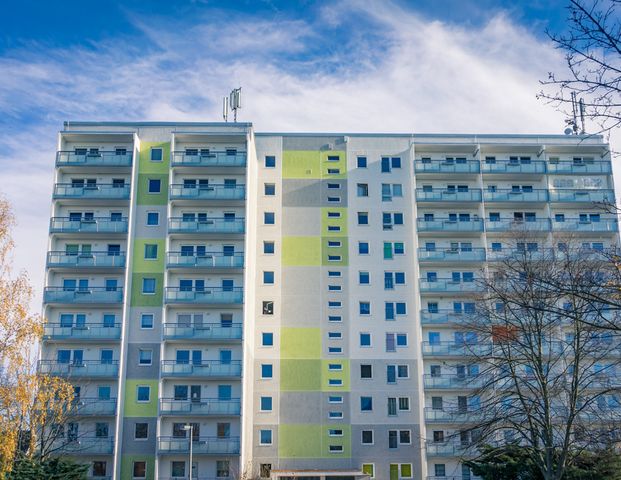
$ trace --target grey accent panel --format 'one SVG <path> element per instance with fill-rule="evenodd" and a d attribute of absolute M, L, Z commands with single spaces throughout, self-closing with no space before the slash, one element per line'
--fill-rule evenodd
<path fill-rule="evenodd" d="M 294 469 L 307 470 L 305 469 L 319 470 L 342 469 L 348 469 L 356 467 L 360 467 L 354 459 L 350 458 L 316 458 L 302 459 L 285 458 L 280 459 L 279 468 L 285 470 Z"/>
<path fill-rule="evenodd" d="M 346 419 L 331 421 L 328 417 L 328 411 L 343 411 L 345 417 L 350 410 L 349 399 L 349 393 L 323 392 L 281 392 L 280 397 L 279 414 L 280 422 L 284 424 L 315 424 L 346 423 Z M 330 404 L 327 398 L 331 395 L 339 395 L 343 396 L 343 403 L 339 404 Z"/>
<path fill-rule="evenodd" d="M 330 150 L 328 145 L 331 145 L 333 150 L 346 150 L 346 146 L 343 136 L 318 136 L 309 137 L 309 136 L 298 137 L 292 136 L 284 136 L 282 139 L 282 150 Z"/>
<path fill-rule="evenodd" d="M 131 307 L 129 310 L 129 322 L 127 330 L 128 334 L 128 341 L 130 342 L 145 343 L 161 343 L 162 309 L 161 307 Z M 143 329 L 140 327 L 142 314 L 153 314 L 153 329 Z"/>
<path fill-rule="evenodd" d="M 122 451 L 123 455 L 138 454 L 149 455 L 153 456 L 156 449 L 156 434 L 157 418 L 153 417 L 125 417 L 123 420 L 123 426 Z M 134 439 L 135 429 L 135 423 L 148 423 L 148 436 L 147 440 L 138 440 Z"/>
<path fill-rule="evenodd" d="M 282 303 L 281 326 L 310 327 L 319 327 L 320 321 L 320 309 L 318 308 L 321 302 L 321 290 L 320 271 L 321 267 L 284 267 L 282 270 Z"/>
<path fill-rule="evenodd" d="M 126 378 L 130 379 L 134 378 L 139 379 L 159 379 L 160 359 L 160 343 L 128 343 L 127 358 L 127 363 Z M 151 365 L 145 366 L 139 366 L 139 349 L 152 349 L 152 361 Z"/>
<path fill-rule="evenodd" d="M 322 195 L 321 181 L 317 180 L 293 179 L 283 179 L 282 184 L 283 193 L 282 196 L 282 207 L 318 207 L 321 205 Z"/>
<path fill-rule="evenodd" d="M 136 215 L 134 235 L 135 238 L 165 238 L 167 233 L 167 205 L 148 206 L 144 205 L 136 205 L 135 208 Z M 147 213 L 152 211 L 159 213 L 159 226 L 146 226 Z"/>
<path fill-rule="evenodd" d="M 321 233 L 321 211 L 315 208 L 295 207 L 292 207 L 283 209 L 282 216 L 282 236 L 319 236 Z"/>
<path fill-rule="evenodd" d="M 256 457 L 274 458 L 278 458 L 278 424 L 268 424 L 266 425 L 255 425 L 253 433 L 253 451 Z M 260 429 L 272 429 L 272 445 L 260 445 Z M 264 463 L 271 463 L 269 462 L 261 462 Z M 272 462 L 273 467 L 275 462 Z"/>
<path fill-rule="evenodd" d="M 347 180 L 321 180 L 321 207 L 348 207 L 348 193 Z M 337 196 L 341 198 L 341 201 L 337 203 L 333 202 L 328 202 L 328 196 Z M 339 184 L 341 188 L 337 189 L 328 189 L 328 183 L 333 184 Z"/>

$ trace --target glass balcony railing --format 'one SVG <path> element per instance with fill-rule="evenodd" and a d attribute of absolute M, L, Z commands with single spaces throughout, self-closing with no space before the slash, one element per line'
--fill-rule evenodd
<path fill-rule="evenodd" d="M 205 252 L 198 255 L 193 254 L 189 255 L 185 252 L 167 252 L 167 266 L 181 268 L 194 268 L 198 269 L 202 268 L 213 269 L 243 268 L 244 264 L 244 254 L 240 252 L 229 254 L 224 254 L 221 252 Z"/>
<path fill-rule="evenodd" d="M 215 151 L 206 153 L 189 154 L 183 151 L 172 152 L 171 166 L 190 166 L 213 167 L 246 167 L 247 157 L 246 152 L 219 152 Z"/>
<path fill-rule="evenodd" d="M 499 261 L 511 258 L 535 260 L 541 260 L 547 258 L 552 258 L 553 250 L 548 248 L 539 248 L 538 246 L 537 250 L 530 250 L 511 248 L 504 248 L 500 250 L 489 249 L 487 253 L 487 257 L 488 261 Z"/>
<path fill-rule="evenodd" d="M 172 184 L 170 187 L 170 198 L 173 200 L 192 200 L 196 199 L 203 200 L 244 200 L 246 190 L 245 185 L 210 184 L 205 186 L 188 186 L 181 184 Z"/>
<path fill-rule="evenodd" d="M 105 184 L 89 185 L 79 185 L 60 183 L 54 185 L 53 198 L 58 199 L 108 199 L 112 200 L 117 199 L 129 199 L 130 191 L 130 185 Z"/>
<path fill-rule="evenodd" d="M 489 232 L 500 232 L 515 231 L 520 232 L 524 231 L 528 232 L 537 231 L 550 231 L 550 220 L 546 218 L 547 219 L 540 219 L 521 221 L 517 221 L 512 219 L 492 220 L 485 220 L 485 229 Z"/>
<path fill-rule="evenodd" d="M 619 229 L 617 218 L 603 218 L 597 221 L 587 220 L 582 220 L 578 218 L 565 218 L 562 222 L 554 220 L 552 222 L 552 230 L 557 231 L 586 232 L 591 232 L 595 233 L 602 232 L 607 232 L 618 233 Z"/>
<path fill-rule="evenodd" d="M 226 455 L 237 455 L 240 451 L 240 446 L 239 437 L 227 437 L 223 438 L 217 437 L 196 437 L 192 439 L 192 448 L 193 454 Z M 176 454 L 189 452 L 190 438 L 182 438 L 161 436 L 157 438 L 157 448 L 159 453 L 167 453 Z"/>
<path fill-rule="evenodd" d="M 488 375 L 478 375 L 474 376 L 468 375 L 447 374 L 443 375 L 433 375 L 425 374 L 423 377 L 425 388 L 434 389 L 477 389 L 487 384 L 492 378 Z"/>
<path fill-rule="evenodd" d="M 483 219 L 473 219 L 461 221 L 455 219 L 443 218 L 435 218 L 432 220 L 427 220 L 423 218 L 417 218 L 417 230 L 420 232 L 483 232 Z"/>
<path fill-rule="evenodd" d="M 425 421 L 431 423 L 462 423 L 481 422 L 485 417 L 483 410 L 479 407 L 474 409 L 470 407 L 462 408 L 457 407 L 448 409 L 450 408 L 446 408 L 441 409 L 425 408 Z"/>
<path fill-rule="evenodd" d="M 454 293 L 465 292 L 477 292 L 481 290 L 481 286 L 475 281 L 454 281 L 449 278 L 439 278 L 435 281 L 431 281 L 425 278 L 420 278 L 419 287 L 421 292 L 450 292 Z"/>
<path fill-rule="evenodd" d="M 460 457 L 464 456 L 468 452 L 469 446 L 468 444 L 461 444 L 457 442 L 434 442 L 428 441 L 426 444 L 426 448 L 427 456 L 437 456 Z M 466 477 L 458 476 L 428 476 L 426 480 L 467 480 Z"/>
<path fill-rule="evenodd" d="M 52 217 L 50 224 L 50 233 L 128 233 L 128 219 L 125 217 L 117 220 L 113 220 L 107 217 L 96 217 L 88 219 L 83 219 L 75 220 L 69 217 Z"/>
<path fill-rule="evenodd" d="M 239 398 L 225 400 L 219 399 L 178 400 L 171 398 L 162 398 L 160 401 L 160 414 L 173 415 L 205 415 L 228 416 L 236 416 L 240 415 L 241 409 L 241 403 Z"/>
<path fill-rule="evenodd" d="M 433 159 L 429 160 L 415 160 L 415 173 L 444 173 L 451 174 L 449 173 L 462 174 L 477 174 L 480 170 L 480 165 L 478 160 L 468 160 L 457 162 L 440 159 Z"/>
<path fill-rule="evenodd" d="M 485 174 L 541 174 L 546 173 L 546 165 L 544 161 L 532 161 L 528 163 L 519 163 L 508 160 L 497 160 L 494 163 L 482 162 L 482 172 Z"/>
<path fill-rule="evenodd" d="M 47 268 L 55 267 L 84 268 L 125 268 L 126 256 L 124 252 L 101 252 L 95 251 L 87 253 L 69 253 L 62 251 L 50 251 L 47 255 Z"/>
<path fill-rule="evenodd" d="M 438 343 L 422 342 L 422 353 L 426 356 L 461 356 L 484 355 L 489 355 L 492 351 L 492 345 L 488 343 L 470 343 L 448 342 L 438 342 Z"/>
<path fill-rule="evenodd" d="M 65 325 L 58 323 L 46 323 L 44 326 L 44 334 L 43 338 L 49 340 L 54 340 L 73 339 L 86 341 L 87 340 L 116 340 L 120 339 L 121 333 L 121 324 L 115 324 L 108 325 L 102 324 L 93 324 L 89 323 L 82 325 Z"/>
<path fill-rule="evenodd" d="M 178 339 L 215 340 L 219 341 L 228 340 L 242 340 L 242 323 L 237 323 L 228 325 L 216 324 L 191 325 L 175 323 L 163 323 L 163 338 L 169 340 Z"/>
<path fill-rule="evenodd" d="M 451 323 L 460 324 L 473 320 L 472 313 L 457 312 L 446 309 L 441 309 L 436 312 L 421 311 L 421 324 L 426 325 L 447 324 Z"/>
<path fill-rule="evenodd" d="M 190 220 L 179 217 L 173 217 L 169 219 L 169 232 L 174 233 L 224 233 L 239 234 L 244 233 L 245 227 L 245 218 L 212 218 L 201 220 Z"/>
<path fill-rule="evenodd" d="M 548 202 L 548 189 L 541 189 L 529 191 L 516 191 L 509 189 L 497 190 L 493 191 L 485 190 L 483 196 L 485 202 Z"/>
<path fill-rule="evenodd" d="M 225 362 L 214 360 L 204 360 L 201 362 L 189 362 L 173 360 L 161 360 L 161 375 L 172 377 L 210 377 L 237 378 L 241 376 L 241 361 L 235 360 L 229 362 Z"/>
<path fill-rule="evenodd" d="M 418 256 L 419 262 L 445 262 L 449 263 L 454 262 L 460 262 L 485 261 L 486 253 L 484 248 L 460 249 L 444 249 L 428 250 L 424 248 L 418 248 Z"/>
<path fill-rule="evenodd" d="M 44 374 L 59 376 L 78 377 L 86 378 L 91 377 L 118 377 L 119 363 L 115 360 L 110 361 L 90 360 L 86 360 L 70 362 L 61 362 L 53 360 L 39 360 L 39 371 Z"/>
<path fill-rule="evenodd" d="M 550 190 L 550 202 L 569 202 L 590 203 L 613 202 L 615 201 L 614 193 L 613 190 L 603 189 L 558 189 L 554 190 Z"/>
<path fill-rule="evenodd" d="M 610 161 L 599 161 L 588 163 L 575 163 L 572 161 L 561 161 L 557 162 L 548 162 L 548 173 L 553 174 L 612 174 L 612 169 Z"/>
<path fill-rule="evenodd" d="M 109 167 L 128 167 L 132 165 L 132 153 L 127 151 L 124 153 L 120 151 L 100 151 L 96 153 L 77 153 L 74 151 L 58 151 L 56 157 L 56 166 L 86 166 Z"/>
<path fill-rule="evenodd" d="M 123 290 L 120 286 L 115 289 L 110 289 L 107 287 L 92 287 L 69 289 L 65 287 L 45 287 L 43 298 L 45 303 L 96 304 L 100 303 L 107 304 L 111 304 L 122 303 L 123 299 Z"/>
<path fill-rule="evenodd" d="M 116 408 L 117 402 L 115 398 L 108 399 L 90 398 L 78 398 L 74 404 L 75 410 L 72 412 L 76 415 L 91 416 L 112 416 L 116 414 Z"/>
<path fill-rule="evenodd" d="M 416 189 L 415 195 L 418 202 L 481 202 L 481 189 L 470 189 L 466 191 L 448 190 L 436 190 L 428 191 L 421 189 Z"/>
<path fill-rule="evenodd" d="M 243 302 L 243 287 L 224 288 L 220 287 L 208 287 L 196 289 L 196 288 L 189 289 L 178 287 L 166 287 L 165 298 L 166 303 L 203 304 L 235 304 Z"/>
<path fill-rule="evenodd" d="M 62 443 L 58 442 L 54 446 L 54 452 L 69 455 L 112 455 L 114 452 L 114 439 L 111 437 L 87 437 L 79 436 L 73 441 L 63 441 Z"/>

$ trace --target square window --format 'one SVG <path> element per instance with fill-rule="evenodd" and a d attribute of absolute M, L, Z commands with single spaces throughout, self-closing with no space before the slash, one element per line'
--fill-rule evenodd
<path fill-rule="evenodd" d="M 364 301 L 363 302 L 359 302 L 359 311 L 360 315 L 370 315 L 371 313 L 370 302 Z"/>
<path fill-rule="evenodd" d="M 407 346 L 407 334 L 397 334 L 396 337 L 396 342 L 397 346 Z"/>
<path fill-rule="evenodd" d="M 372 397 L 367 396 L 363 396 L 361 397 L 360 398 L 360 405 L 361 411 L 372 411 L 373 407 L 373 404 Z"/>
<path fill-rule="evenodd" d="M 263 445 L 271 445 L 272 443 L 272 430 L 267 429 L 264 429 L 260 430 L 260 444 Z"/>
<path fill-rule="evenodd" d="M 368 191 L 368 184 L 364 183 L 358 183 L 357 186 L 357 196 L 360 197 L 367 197 L 369 196 Z"/>
<path fill-rule="evenodd" d="M 270 183 L 266 183 L 265 185 L 264 183 L 264 195 L 269 196 L 274 196 L 275 194 L 275 184 Z"/>
<path fill-rule="evenodd" d="M 148 437 L 148 423 L 136 423 L 135 426 L 135 430 L 134 439 L 139 440 L 147 439 Z"/>
<path fill-rule="evenodd" d="M 265 315 L 273 315 L 274 311 L 274 305 L 273 301 L 263 301 L 262 304 L 262 314 Z"/>
<path fill-rule="evenodd" d="M 162 192 L 161 191 L 161 180 L 159 179 L 149 179 L 148 182 L 148 193 L 153 193 L 153 194 Z"/>
<path fill-rule="evenodd" d="M 367 445 L 373 444 L 373 430 L 363 430 L 362 433 L 361 443 Z"/>
<path fill-rule="evenodd" d="M 144 461 L 134 461 L 133 464 L 133 471 L 132 473 L 134 478 L 139 479 L 146 478 L 146 462 Z"/>
<path fill-rule="evenodd" d="M 156 285 L 156 280 L 153 278 L 143 278 L 142 293 L 145 294 L 153 294 L 155 293 Z"/>
<path fill-rule="evenodd" d="M 264 162 L 265 168 L 275 168 L 276 164 L 276 160 L 275 156 L 265 156 Z"/>
<path fill-rule="evenodd" d="M 361 271 L 360 273 L 359 271 L 359 283 L 362 285 L 367 285 L 370 283 L 370 279 L 369 272 L 365 272 Z"/>
<path fill-rule="evenodd" d="M 270 396 L 263 396 L 261 397 L 260 398 L 260 410 L 265 412 L 272 411 L 272 397 Z"/>
<path fill-rule="evenodd" d="M 144 329 L 152 329 L 153 327 L 154 315 L 152 314 L 142 314 L 141 317 L 141 328 Z"/>
<path fill-rule="evenodd" d="M 264 271 L 263 274 L 263 283 L 266 284 L 274 284 L 274 272 L 272 271 Z"/>
<path fill-rule="evenodd" d="M 275 252 L 275 242 L 263 242 L 263 253 L 266 254 L 274 254 Z"/>
<path fill-rule="evenodd" d="M 358 253 L 362 255 L 370 254 L 369 253 L 369 246 L 368 242 L 358 242 Z"/>
<path fill-rule="evenodd" d="M 275 216 L 274 212 L 264 212 L 264 224 L 267 225 L 274 225 L 275 223 Z"/>
<path fill-rule="evenodd" d="M 139 365 L 146 366 L 151 365 L 152 363 L 152 359 L 153 351 L 150 349 L 139 349 Z"/>
<path fill-rule="evenodd" d="M 150 400 L 150 386 L 140 385 L 138 386 L 137 387 L 137 402 L 149 402 Z"/>
<path fill-rule="evenodd" d="M 163 149 L 154 147 L 155 148 L 151 148 L 150 156 L 150 160 L 152 161 L 156 161 L 158 162 L 163 160 Z"/>
<path fill-rule="evenodd" d="M 105 477 L 107 472 L 106 467 L 107 469 L 107 466 L 106 461 L 95 461 L 93 462 L 92 471 L 93 477 Z"/>
<path fill-rule="evenodd" d="M 357 159 L 357 167 L 360 168 L 367 168 L 367 157 L 365 156 L 358 156 Z"/>
<path fill-rule="evenodd" d="M 273 365 L 271 364 L 262 364 L 261 367 L 261 378 L 266 379 L 272 378 L 273 376 Z"/>
<path fill-rule="evenodd" d="M 357 213 L 358 225 L 367 225 L 369 224 L 368 213 L 369 212 L 359 212 Z"/>
<path fill-rule="evenodd" d="M 371 334 L 369 333 L 360 333 L 360 346 L 363 347 L 370 347 L 371 345 Z"/>
<path fill-rule="evenodd" d="M 159 225 L 159 212 L 147 212 L 147 216 L 146 223 L 147 226 L 155 226 Z"/>
<path fill-rule="evenodd" d="M 263 332 L 262 335 L 262 346 L 273 346 L 273 333 L 267 332 Z"/>
<path fill-rule="evenodd" d="M 144 249 L 144 258 L 147 259 L 157 259 L 158 245 L 156 244 L 145 244 Z"/>
<path fill-rule="evenodd" d="M 362 464 L 362 472 L 368 475 L 369 475 L 370 478 L 375 478 L 374 473 L 374 464 Z"/>
<path fill-rule="evenodd" d="M 363 378 L 368 379 L 372 378 L 372 365 L 368 364 L 361 364 L 360 367 L 360 378 Z"/>

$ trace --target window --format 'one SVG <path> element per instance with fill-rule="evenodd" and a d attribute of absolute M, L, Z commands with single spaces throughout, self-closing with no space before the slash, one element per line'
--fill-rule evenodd
<path fill-rule="evenodd" d="M 171 461 L 171 474 L 174 478 L 181 477 L 185 477 L 185 461 Z"/>
<path fill-rule="evenodd" d="M 410 409 L 410 401 L 409 397 L 399 397 L 398 400 L 398 409 L 401 411 L 409 411 Z"/>
<path fill-rule="evenodd" d="M 154 193 L 152 194 L 160 193 L 161 191 L 161 180 L 159 179 L 149 179 L 148 182 L 148 193 Z"/>
<path fill-rule="evenodd" d="M 333 241 L 329 240 L 328 243 L 328 247 L 334 248 L 343 246 L 341 241 Z"/>
<path fill-rule="evenodd" d="M 139 365 L 143 366 L 147 366 L 152 364 L 152 360 L 153 350 L 149 349 L 139 349 Z"/>
<path fill-rule="evenodd" d="M 135 426 L 134 439 L 139 440 L 143 440 L 148 438 L 148 423 L 136 423 Z"/>
<path fill-rule="evenodd" d="M 329 383 L 328 381 L 329 386 L 342 386 L 343 384 L 343 383 L 342 379 L 329 379 Z"/>
<path fill-rule="evenodd" d="M 162 148 L 152 147 L 150 153 L 150 160 L 152 161 L 156 161 L 158 162 L 163 160 L 163 150 Z"/>
<path fill-rule="evenodd" d="M 401 464 L 399 465 L 400 471 L 400 478 L 411 478 L 413 477 L 412 470 L 412 464 Z M 462 480 L 466 480 L 466 477 L 461 477 L 464 479 Z"/>
<path fill-rule="evenodd" d="M 328 338 L 331 339 L 341 339 L 342 337 L 342 332 L 328 332 Z"/>
<path fill-rule="evenodd" d="M 275 168 L 276 164 L 276 160 L 275 156 L 265 156 L 264 161 L 265 168 Z"/>
<path fill-rule="evenodd" d="M 149 402 L 150 400 L 150 386 L 140 385 L 138 386 L 137 387 L 137 402 Z"/>
<path fill-rule="evenodd" d="M 328 353 L 333 354 L 341 354 L 342 352 L 342 348 L 340 347 L 329 347 L 328 349 Z"/>
<path fill-rule="evenodd" d="M 342 275 L 340 271 L 328 271 L 328 277 L 341 277 Z"/>
<path fill-rule="evenodd" d="M 357 213 L 358 225 L 367 225 L 369 224 L 368 213 L 369 212 L 359 212 Z"/>
<path fill-rule="evenodd" d="M 263 253 L 266 254 L 274 254 L 275 252 L 275 242 L 271 241 L 269 242 L 265 241 L 267 242 L 263 242 Z"/>
<path fill-rule="evenodd" d="M 343 397 L 339 395 L 332 395 L 328 397 L 328 402 L 331 403 L 343 403 Z"/>
<path fill-rule="evenodd" d="M 265 183 L 264 186 L 264 195 L 267 196 L 274 196 L 275 194 L 275 184 L 269 183 Z"/>
<path fill-rule="evenodd" d="M 262 314 L 265 315 L 273 315 L 274 312 L 274 308 L 273 301 L 263 301 L 262 304 Z"/>
<path fill-rule="evenodd" d="M 267 225 L 274 225 L 275 223 L 275 216 L 274 212 L 264 212 L 264 224 Z"/>
<path fill-rule="evenodd" d="M 263 334 L 262 332 L 262 346 L 273 346 L 273 333 L 264 332 Z"/>
<path fill-rule="evenodd" d="M 339 411 L 330 411 L 328 415 L 329 418 L 332 419 L 342 419 L 343 417 L 343 413 Z"/>
<path fill-rule="evenodd" d="M 272 364 L 262 364 L 261 367 L 261 378 L 266 379 L 272 378 L 273 376 L 273 368 Z"/>
<path fill-rule="evenodd" d="M 340 189 L 341 187 L 342 186 L 338 183 L 328 183 L 327 186 L 328 189 Z"/>
<path fill-rule="evenodd" d="M 370 347 L 371 345 L 371 334 L 369 333 L 360 333 L 360 346 L 363 347 Z"/>
<path fill-rule="evenodd" d="M 141 328 L 144 329 L 151 329 L 153 328 L 153 324 L 154 316 L 153 314 L 142 314 L 141 317 Z"/>
<path fill-rule="evenodd" d="M 370 279 L 369 272 L 368 272 L 363 271 L 359 272 L 359 284 L 363 285 L 367 285 L 370 283 Z"/>
<path fill-rule="evenodd" d="M 260 445 L 271 445 L 272 443 L 272 430 L 268 429 L 261 429 L 260 432 Z"/>
<path fill-rule="evenodd" d="M 106 469 L 107 465 L 105 461 L 95 461 L 93 462 L 92 471 L 93 477 L 105 477 L 107 472 Z"/>
<path fill-rule="evenodd" d="M 156 282 L 157 281 L 153 278 L 143 278 L 142 293 L 145 294 L 155 294 Z"/>
<path fill-rule="evenodd" d="M 368 184 L 364 183 L 358 183 L 357 186 L 357 196 L 360 197 L 368 197 Z"/>
<path fill-rule="evenodd" d="M 146 478 L 146 462 L 144 461 L 134 461 L 133 464 L 133 478 Z"/>
<path fill-rule="evenodd" d="M 367 168 L 367 157 L 365 156 L 358 156 L 357 159 L 357 167 L 360 168 Z"/>
<path fill-rule="evenodd" d="M 144 258 L 147 259 L 157 259 L 158 245 L 156 244 L 145 244 L 144 249 Z"/>
<path fill-rule="evenodd" d="M 267 285 L 267 284 L 272 285 L 274 284 L 274 272 L 272 271 L 264 271 L 263 274 L 263 283 Z"/>
<path fill-rule="evenodd" d="M 373 440 L 373 430 L 362 430 L 361 435 L 361 443 L 365 445 L 370 445 L 374 443 Z"/>
<path fill-rule="evenodd" d="M 229 462 L 228 460 L 219 460 L 217 461 L 216 462 L 216 476 L 219 478 L 224 478 L 229 477 L 230 473 Z"/>
<path fill-rule="evenodd" d="M 411 444 L 411 432 L 408 430 L 400 430 L 399 433 L 399 443 L 402 444 Z"/>
<path fill-rule="evenodd" d="M 398 333 L 397 335 L 396 333 L 396 343 L 398 347 L 405 346 L 407 346 L 407 334 L 402 333 Z"/>
<path fill-rule="evenodd" d="M 360 405 L 361 411 L 372 411 L 372 403 L 373 405 L 372 397 L 367 396 L 363 396 L 361 397 L 360 398 Z"/>
<path fill-rule="evenodd" d="M 336 363 L 330 363 L 328 366 L 329 371 L 342 371 L 342 364 Z"/>
<path fill-rule="evenodd" d="M 371 311 L 370 302 L 366 301 L 363 301 L 359 302 L 359 314 L 362 315 L 370 315 Z"/>
<path fill-rule="evenodd" d="M 385 320 L 394 320 L 396 315 L 406 315 L 406 302 L 385 302 Z"/>
<path fill-rule="evenodd" d="M 363 378 L 368 379 L 372 378 L 372 365 L 368 364 L 361 364 L 360 367 L 360 378 Z"/>
<path fill-rule="evenodd" d="M 369 254 L 369 246 L 368 242 L 358 242 L 358 253 L 362 255 L 366 255 Z"/>
<path fill-rule="evenodd" d="M 260 397 L 260 410 L 264 412 L 267 412 L 272 411 L 272 397 L 268 396 L 264 396 Z"/>
<path fill-rule="evenodd" d="M 339 437 L 343 436 L 343 430 L 341 429 L 330 429 L 328 430 L 329 436 L 337 437 Z"/>
<path fill-rule="evenodd" d="M 270 478 L 272 465 L 270 464 L 262 464 L 264 463 L 260 464 L 260 478 Z"/>
<path fill-rule="evenodd" d="M 155 226 L 159 225 L 159 212 L 147 212 L 147 216 L 146 223 L 147 226 Z"/>
<path fill-rule="evenodd" d="M 403 225 L 403 213 L 399 212 L 391 213 L 385 211 L 382 215 L 383 229 L 386 230 L 391 230 L 394 225 Z"/>

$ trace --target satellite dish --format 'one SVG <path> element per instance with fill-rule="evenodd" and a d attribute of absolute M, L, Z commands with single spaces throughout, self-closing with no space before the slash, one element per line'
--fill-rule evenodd
<path fill-rule="evenodd" d="M 569 127 L 565 129 L 564 132 L 565 135 L 571 135 L 573 133 L 573 129 Z"/>

